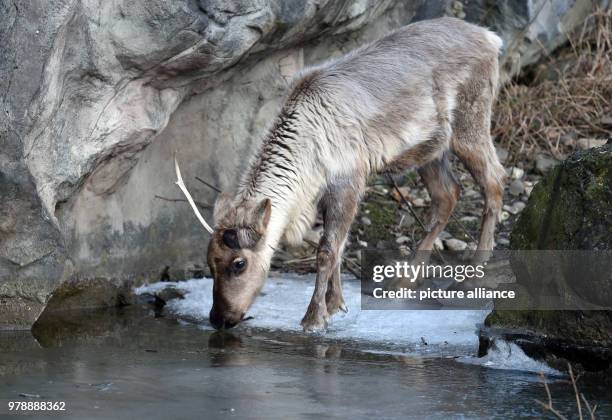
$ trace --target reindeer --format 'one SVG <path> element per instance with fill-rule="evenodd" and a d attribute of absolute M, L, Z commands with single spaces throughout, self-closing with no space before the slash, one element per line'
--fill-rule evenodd
<path fill-rule="evenodd" d="M 493 250 L 495 225 L 501 210 L 505 172 L 497 157 L 490 134 L 491 109 L 498 85 L 498 54 L 503 42 L 497 35 L 485 29 L 454 18 L 443 18 L 411 24 L 342 57 L 306 70 L 294 81 L 281 110 L 250 163 L 235 194 L 221 193 L 214 206 L 214 230 L 205 223 L 184 186 L 177 166 L 178 183 L 211 235 L 207 258 L 214 281 L 210 321 L 215 328 L 231 328 L 240 322 L 264 285 L 274 251 L 281 241 L 298 245 L 320 211 L 323 219 L 323 231 L 316 254 L 317 272 L 314 293 L 301 324 L 306 332 L 325 329 L 329 318 L 340 310 L 346 311 L 341 284 L 341 259 L 347 236 L 370 174 L 417 168 L 432 198 L 430 230 L 418 247 L 418 251 L 431 251 L 438 235 L 445 227 L 460 195 L 460 185 L 451 171 L 448 154 L 454 153 L 480 186 L 485 199 L 478 250 Z"/>

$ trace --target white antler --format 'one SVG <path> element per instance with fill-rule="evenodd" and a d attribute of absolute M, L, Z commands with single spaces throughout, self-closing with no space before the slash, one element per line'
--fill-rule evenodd
<path fill-rule="evenodd" d="M 200 222 L 209 233 L 212 234 L 213 230 L 210 226 L 205 220 L 198 209 L 193 199 L 187 189 L 183 181 L 176 156 L 175 157 L 175 167 L 177 179 L 176 183 L 186 197 L 194 212 L 196 216 Z"/>

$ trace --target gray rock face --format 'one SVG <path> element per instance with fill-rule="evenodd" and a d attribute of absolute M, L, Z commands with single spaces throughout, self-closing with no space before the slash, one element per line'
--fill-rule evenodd
<path fill-rule="evenodd" d="M 206 235 L 201 231 L 186 204 L 167 200 L 181 197 L 173 182 L 172 157 L 176 151 L 189 187 L 198 201 L 211 204 L 215 193 L 193 179 L 197 175 L 224 189 L 232 188 L 243 169 L 246 158 L 278 108 L 290 78 L 298 69 L 348 51 L 414 19 L 459 13 L 463 8 L 447 1 L 349 0 L 296 1 L 242 0 L 116 2 L 63 0 L 53 2 L 9 0 L 0 2 L 0 94 L 3 116 L 0 120 L 0 328 L 27 328 L 37 317 L 59 285 L 84 279 L 116 284 L 158 277 L 166 265 L 174 278 L 189 276 L 205 265 Z M 499 28 L 508 46 L 507 60 L 534 61 L 536 49 L 516 34 L 521 25 L 549 16 L 545 0 L 535 19 L 528 1 L 503 3 L 492 15 L 483 14 L 484 1 L 465 6 L 465 18 Z M 589 1 L 556 2 L 567 30 L 589 12 Z M 535 36 L 551 49 L 560 41 L 557 28 L 549 18 L 537 26 Z M 83 298 L 88 303 L 113 299 L 91 297 Z"/>

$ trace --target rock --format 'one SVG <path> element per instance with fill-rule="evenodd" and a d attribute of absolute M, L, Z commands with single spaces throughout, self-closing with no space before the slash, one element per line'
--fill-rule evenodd
<path fill-rule="evenodd" d="M 216 193 L 193 180 L 196 175 L 225 190 L 233 189 L 256 140 L 275 114 L 294 72 L 354 48 L 411 21 L 451 14 L 497 29 L 506 44 L 504 60 L 512 74 L 566 40 L 550 5 L 545 4 L 541 13 L 524 1 L 504 3 L 491 8 L 489 2 L 428 2 L 328 0 L 278 1 L 267 0 L 168 2 L 163 0 L 103 2 L 54 2 L 52 7 L 41 7 L 35 2 L 17 0 L 0 3 L 0 91 L 3 117 L 0 125 L 0 328 L 29 328 L 60 284 L 76 285 L 75 280 L 109 282 L 109 292 L 122 293 L 115 283 L 158 278 L 165 265 L 173 268 L 173 279 L 186 275 L 192 266 L 205 266 L 205 240 L 187 205 L 162 199 L 179 197 L 171 162 L 176 150 L 188 186 L 198 202 L 213 203 Z M 572 31 L 591 11 L 590 1 L 562 1 L 563 31 Z M 120 300 L 120 295 L 82 301 L 86 303 L 112 304 Z M 82 290 L 78 287 L 70 306 L 77 305 Z M 523 31 L 527 22 L 534 22 L 528 34 Z M 373 219 L 372 231 L 381 227 Z M 367 231 L 369 237 L 384 235 Z M 55 299 L 50 303 L 61 306 L 62 302 Z"/>
<path fill-rule="evenodd" d="M 547 155 L 539 154 L 536 158 L 536 164 L 535 168 L 537 172 L 541 174 L 545 174 L 554 166 L 558 163 L 557 160 Z"/>
<path fill-rule="evenodd" d="M 503 208 L 508 212 L 513 215 L 517 215 L 519 213 L 524 209 L 526 205 L 525 203 L 521 201 L 517 201 L 517 202 L 512 203 L 512 205 L 504 205 Z"/>
<path fill-rule="evenodd" d="M 398 244 L 402 244 L 409 243 L 411 240 L 412 239 L 407 236 L 399 236 L 396 240 L 396 241 Z"/>
<path fill-rule="evenodd" d="M 507 159 L 509 154 L 507 149 L 503 148 L 499 146 L 496 146 L 495 149 L 499 160 L 502 164 L 506 162 Z"/>
<path fill-rule="evenodd" d="M 514 179 L 516 180 L 512 181 L 508 188 L 509 193 L 514 196 L 518 196 L 522 194 L 525 190 L 525 187 L 523 183 L 520 179 Z"/>
<path fill-rule="evenodd" d="M 467 243 L 461 240 L 455 238 L 451 238 L 443 241 L 446 248 L 447 249 L 453 251 L 463 251 L 468 248 L 468 244 Z"/>
<path fill-rule="evenodd" d="M 586 138 L 581 138 L 577 141 L 577 145 L 579 149 L 585 150 L 594 147 L 599 147 L 605 145 L 607 141 L 606 139 Z"/>
<path fill-rule="evenodd" d="M 360 219 L 360 221 L 363 225 L 368 226 L 372 225 L 372 221 L 367 217 L 366 216 L 362 216 Z"/>
<path fill-rule="evenodd" d="M 452 238 L 452 236 L 448 231 L 444 230 L 438 236 L 439 239 L 443 240 Z"/>
<path fill-rule="evenodd" d="M 533 189 L 534 185 L 533 183 L 529 181 L 525 181 L 524 183 L 525 193 L 527 196 L 530 196 Z"/>
<path fill-rule="evenodd" d="M 435 242 L 434 240 L 434 249 L 439 250 L 444 250 L 444 245 L 443 241 L 439 238 L 436 238 Z"/>
<path fill-rule="evenodd" d="M 480 192 L 472 188 L 466 188 L 465 192 L 462 194 L 465 198 L 469 198 L 480 197 Z"/>
<path fill-rule="evenodd" d="M 412 214 L 402 211 L 401 214 L 400 218 L 400 222 L 398 224 L 398 229 L 403 228 L 408 228 L 416 224 L 416 220 L 412 215 Z"/>
<path fill-rule="evenodd" d="M 368 247 L 368 243 L 364 241 L 360 240 L 358 242 L 359 246 L 363 248 L 367 248 Z"/>
<path fill-rule="evenodd" d="M 508 246 L 510 243 L 509 239 L 501 237 L 499 238 L 498 238 L 496 242 L 500 245 L 503 246 Z"/>
<path fill-rule="evenodd" d="M 612 143 L 598 148 L 590 149 L 576 153 L 560 165 L 556 167 L 535 186 L 529 198 L 527 206 L 515 225 L 511 237 L 512 249 L 610 249 L 612 242 L 612 232 L 609 228 L 609 222 L 612 218 L 612 208 L 609 204 L 612 200 L 612 173 L 609 169 L 612 165 Z M 543 232 L 542 226 L 547 227 Z"/>
<path fill-rule="evenodd" d="M 574 130 L 570 132 L 562 135 L 560 139 L 561 144 L 562 144 L 567 147 L 574 147 L 576 144 L 576 140 L 578 135 Z"/>
<path fill-rule="evenodd" d="M 500 221 L 503 222 L 509 219 L 510 217 L 510 213 L 506 211 L 502 211 L 500 217 Z"/>
<path fill-rule="evenodd" d="M 419 208 L 424 207 L 426 206 L 425 201 L 423 198 L 417 197 L 418 198 L 414 198 L 412 201 L 413 206 Z"/>
<path fill-rule="evenodd" d="M 535 187 L 511 234 L 511 249 L 532 250 L 612 250 L 612 231 L 609 224 L 612 216 L 612 143 L 578 152 L 551 170 Z M 514 342 L 532 357 L 546 361 L 555 368 L 564 369 L 568 361 L 583 370 L 604 372 L 612 366 L 612 311 L 544 310 L 494 310 L 485 321 L 486 328 L 481 331 L 481 353 L 485 352 L 496 336 Z M 579 267 L 573 262 L 567 263 L 566 251 L 558 251 L 549 258 L 558 258 L 550 263 L 544 263 L 542 255 L 518 254 L 512 262 L 514 272 L 524 274 L 517 278 L 518 286 L 538 295 L 544 290 L 559 296 L 575 296 L 584 301 L 607 306 L 612 300 L 612 277 L 593 275 L 593 269 L 609 273 L 609 261 L 595 253 L 582 254 Z"/>
<path fill-rule="evenodd" d="M 394 200 L 400 203 L 403 203 L 402 195 L 406 200 L 410 201 L 412 199 L 410 196 L 410 188 L 408 187 L 402 186 L 404 187 L 399 187 L 399 191 L 401 192 L 401 196 L 395 188 L 391 191 L 391 195 Z"/>
<path fill-rule="evenodd" d="M 523 178 L 524 174 L 524 170 L 521 168 L 516 167 L 512 167 L 510 171 L 510 177 L 514 180 L 518 180 Z"/>

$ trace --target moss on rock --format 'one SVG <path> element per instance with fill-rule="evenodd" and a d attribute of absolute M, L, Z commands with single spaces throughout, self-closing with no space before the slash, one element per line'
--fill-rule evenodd
<path fill-rule="evenodd" d="M 548 173 L 534 189 L 527 205 L 513 229 L 511 237 L 511 248 L 517 250 L 612 250 L 612 173 L 612 143 L 603 146 L 576 153 Z M 485 321 L 485 328 L 481 333 L 481 343 L 490 343 L 496 334 L 518 343 L 529 354 L 548 361 L 570 361 L 590 370 L 606 370 L 612 367 L 612 311 L 494 310 Z M 559 261 L 558 276 L 526 276 L 529 281 L 542 284 L 522 284 L 528 288 L 551 287 L 561 293 L 576 293 L 574 289 L 580 289 L 590 302 L 596 302 L 595 295 L 608 302 L 612 285 L 612 276 L 594 278 L 588 275 L 590 267 L 610 263 L 598 260 L 597 256 L 586 258 L 585 266 L 578 267 L 581 274 L 576 275 L 577 268 L 565 267 L 563 261 Z M 539 261 L 523 259 L 520 262 L 528 272 L 537 273 Z M 581 282 L 580 288 L 575 288 L 576 282 Z M 552 284 L 543 284 L 552 278 Z"/>
<path fill-rule="evenodd" d="M 612 144 L 608 143 L 604 146 L 576 153 L 567 160 L 553 169 L 534 188 L 525 209 L 515 225 L 511 237 L 511 248 L 516 249 L 612 249 L 612 208 L 610 204 L 612 200 Z"/>

